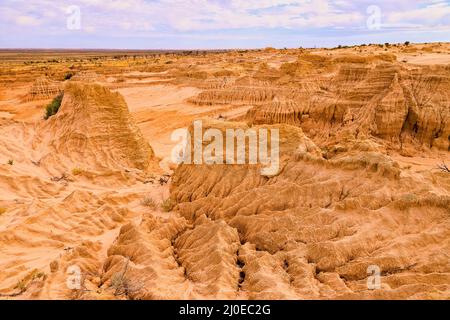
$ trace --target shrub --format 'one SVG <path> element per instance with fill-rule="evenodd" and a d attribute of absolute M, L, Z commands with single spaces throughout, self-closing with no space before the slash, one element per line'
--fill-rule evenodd
<path fill-rule="evenodd" d="M 154 201 L 150 196 L 147 196 L 141 200 L 141 205 L 144 206 L 154 209 L 157 207 L 155 202 Z"/>
<path fill-rule="evenodd" d="M 114 295 L 117 295 L 115 296 L 126 294 L 127 290 L 128 282 L 124 275 L 120 273 L 114 273 L 111 279 L 111 289 L 112 287 L 115 291 Z"/>
<path fill-rule="evenodd" d="M 406 45 L 404 46 L 409 46 L 410 44 L 409 40 L 408 42 L 407 40 L 404 44 Z"/>
<path fill-rule="evenodd" d="M 8 159 L 8 165 L 12 165 L 10 166 L 14 165 L 14 160 L 10 159 L 9 161 Z"/>
<path fill-rule="evenodd" d="M 162 202 L 161 207 L 164 212 L 169 212 L 175 207 L 176 203 L 170 197 Z"/>
<path fill-rule="evenodd" d="M 77 176 L 83 173 L 83 170 L 79 168 L 76 168 L 72 169 L 72 174 L 75 176 Z"/>
<path fill-rule="evenodd" d="M 25 281 L 21 280 L 19 280 L 16 284 L 14 288 L 14 289 L 18 289 L 20 292 L 24 292 L 26 289 L 26 285 Z"/>
<path fill-rule="evenodd" d="M 437 166 L 439 170 L 443 172 L 450 173 L 450 168 L 444 163 L 441 164 Z"/>
<path fill-rule="evenodd" d="M 38 280 L 45 280 L 46 278 L 46 274 L 36 269 L 32 271 L 26 276 L 22 279 L 17 282 L 14 288 L 19 290 L 18 294 L 13 294 L 15 295 L 19 295 L 26 291 L 29 286 L 33 281 Z"/>
<path fill-rule="evenodd" d="M 122 272 L 117 272 L 112 276 L 111 281 L 110 288 L 114 289 L 114 295 L 119 296 L 123 295 L 127 296 L 131 293 L 136 292 L 142 289 L 143 284 L 138 282 L 132 281 L 125 276 L 127 272 L 129 263 L 129 258 L 126 263 Z"/>
<path fill-rule="evenodd" d="M 45 120 L 49 119 L 49 118 L 57 113 L 61 105 L 64 93 L 61 93 L 57 95 L 49 105 L 47 105 L 46 110 L 44 117 Z"/>

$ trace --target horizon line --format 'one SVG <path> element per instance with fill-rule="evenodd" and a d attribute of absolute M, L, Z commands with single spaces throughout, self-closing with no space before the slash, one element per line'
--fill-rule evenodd
<path fill-rule="evenodd" d="M 339 48 L 339 46 L 343 48 L 363 46 L 378 45 L 383 45 L 387 43 L 391 45 L 399 45 L 407 43 L 405 42 L 396 42 L 392 43 L 386 42 L 381 42 L 379 43 L 366 43 L 356 44 L 350 45 L 327 46 L 319 47 L 321 46 L 307 47 L 274 47 L 270 46 L 246 48 L 241 47 L 231 48 L 181 48 L 177 49 L 167 48 L 149 48 L 143 49 L 129 48 L 123 49 L 125 48 L 53 48 L 45 47 L 47 48 L 31 47 L 16 48 L 8 47 L 0 47 L 0 51 L 16 51 L 20 50 L 37 51 L 68 51 L 72 50 L 87 51 L 143 51 L 141 52 L 150 51 L 221 51 L 244 50 L 262 50 L 270 48 L 278 50 L 311 49 L 328 49 Z M 428 42 L 409 42 L 410 45 L 439 44 L 450 44 L 450 41 L 432 41 Z"/>

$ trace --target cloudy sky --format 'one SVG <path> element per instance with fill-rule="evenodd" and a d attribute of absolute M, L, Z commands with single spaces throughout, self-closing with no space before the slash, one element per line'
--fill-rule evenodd
<path fill-rule="evenodd" d="M 0 0 L 0 48 L 106 48 L 129 49 L 202 49 L 219 48 L 300 47 L 331 46 L 366 43 L 450 41 L 450 0 L 248 0 L 38 0 Z"/>

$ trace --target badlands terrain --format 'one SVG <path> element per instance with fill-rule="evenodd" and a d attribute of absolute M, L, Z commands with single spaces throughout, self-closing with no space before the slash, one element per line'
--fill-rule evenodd
<path fill-rule="evenodd" d="M 0 51 L 0 299 L 450 299 L 450 173 L 445 165 L 450 166 L 450 43 L 427 44 L 373 45 L 327 49 L 303 49 L 200 52 Z M 209 128 L 277 128 L 280 133 L 280 170 L 273 176 L 261 176 L 259 165 L 198 165 L 170 163 L 173 130 L 190 127 L 199 118 Z M 58 96 L 63 99 L 57 113 L 44 119 L 46 108 Z M 373 275 L 368 270 L 380 271 L 379 286 L 368 286 Z"/>

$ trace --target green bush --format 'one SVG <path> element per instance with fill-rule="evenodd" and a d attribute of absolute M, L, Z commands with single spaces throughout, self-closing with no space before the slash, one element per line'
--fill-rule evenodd
<path fill-rule="evenodd" d="M 57 113 L 61 105 L 64 93 L 61 93 L 57 95 L 49 105 L 47 105 L 46 110 L 44 117 L 45 121 L 46 120 Z"/>

